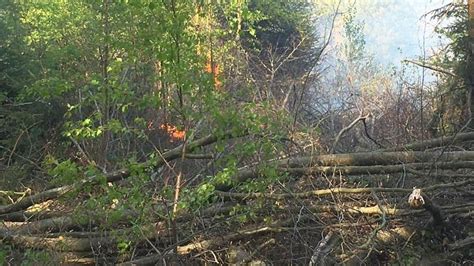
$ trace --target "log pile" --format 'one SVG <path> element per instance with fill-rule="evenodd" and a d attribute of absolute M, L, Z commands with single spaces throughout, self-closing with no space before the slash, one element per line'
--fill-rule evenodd
<path fill-rule="evenodd" d="M 74 208 L 67 204 L 75 204 L 87 195 L 81 194 L 81 189 L 104 181 L 116 187 L 133 174 L 128 168 L 78 181 L 72 184 L 34 193 L 1 192 L 13 200 L 11 204 L 0 206 L 0 241 L 18 250 L 32 249 L 50 252 L 58 262 L 82 264 L 115 263 L 122 265 L 134 265 L 180 263 L 193 261 L 242 264 L 253 262 L 264 264 L 266 260 L 290 263 L 317 265 L 331 263 L 357 263 L 394 256 L 423 239 L 422 231 L 432 230 L 440 248 L 459 255 L 459 250 L 468 249 L 473 243 L 472 235 L 474 206 L 472 189 L 474 181 L 474 151 L 447 151 L 447 146 L 474 140 L 474 132 L 411 144 L 402 148 L 361 153 L 320 155 L 300 154 L 265 162 L 275 168 L 278 175 L 283 175 L 288 178 L 267 186 L 266 191 L 248 193 L 236 190 L 240 184 L 261 178 L 264 174 L 259 163 L 242 167 L 233 175 L 231 184 L 214 184 L 213 200 L 204 208 L 190 212 L 177 212 L 167 217 L 150 215 L 149 223 L 136 225 L 130 222 L 139 214 L 134 210 L 123 210 L 120 219 L 114 221 L 116 229 L 104 229 L 105 217 L 98 211 L 86 219 L 79 219 L 74 214 Z M 164 153 L 152 167 L 158 168 L 180 158 L 192 160 L 203 156 L 193 156 L 193 151 L 214 144 L 217 140 L 241 137 L 226 133 L 220 137 L 212 135 L 186 143 Z M 133 247 L 126 254 L 120 251 L 121 236 L 134 234 Z M 76 199 L 66 197 L 71 193 L 79 193 Z"/>

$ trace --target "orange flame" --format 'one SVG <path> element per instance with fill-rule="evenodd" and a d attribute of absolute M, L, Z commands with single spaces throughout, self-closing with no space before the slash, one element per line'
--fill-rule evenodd
<path fill-rule="evenodd" d="M 207 57 L 207 61 L 204 70 L 205 72 L 210 73 L 213 75 L 215 89 L 217 90 L 221 90 L 221 87 L 222 83 L 219 79 L 220 69 L 218 64 L 213 62 L 211 54 L 209 53 Z"/>
<path fill-rule="evenodd" d="M 162 124 L 161 123 L 160 128 L 165 131 L 166 131 L 172 140 L 184 140 L 186 133 L 184 130 L 180 130 L 176 127 L 170 124 L 166 123 Z"/>

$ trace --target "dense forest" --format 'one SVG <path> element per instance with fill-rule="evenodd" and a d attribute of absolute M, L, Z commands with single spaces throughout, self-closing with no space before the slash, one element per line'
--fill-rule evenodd
<path fill-rule="evenodd" d="M 474 119 L 474 1 L 451 0 L 423 15 L 435 24 L 435 31 L 447 44 L 431 54 L 404 61 L 401 68 L 382 67 L 366 49 L 365 26 L 356 14 L 366 12 L 347 1 L 265 0 L 115 0 L 41 0 L 35 1 L 1 0 L 0 13 L 0 265 L 111 265 L 180 265 L 209 264 L 249 265 L 386 265 L 472 265 L 474 261 L 474 173 Z"/>

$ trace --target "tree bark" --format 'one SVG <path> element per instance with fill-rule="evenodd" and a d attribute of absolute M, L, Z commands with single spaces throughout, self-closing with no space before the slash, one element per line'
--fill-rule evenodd
<path fill-rule="evenodd" d="M 411 143 L 401 147 L 397 147 L 383 150 L 384 151 L 404 151 L 406 150 L 419 151 L 442 146 L 457 144 L 462 142 L 474 140 L 474 132 L 469 132 L 467 133 L 460 133 L 455 135 L 449 136 L 445 136 L 433 139 L 427 140 L 422 141 L 424 142 L 417 142 Z"/>
<path fill-rule="evenodd" d="M 470 111 L 470 129 L 474 129 L 474 88 L 474 29 L 474 0 L 468 0 L 468 21 L 469 41 L 470 51 L 467 51 L 468 55 L 466 59 L 467 68 L 466 72 L 467 74 L 466 81 L 469 93 L 468 94 L 468 100 Z"/>
<path fill-rule="evenodd" d="M 430 168 L 443 169 L 474 169 L 474 152 L 470 151 L 461 152 L 433 153 L 410 151 L 404 152 L 375 152 L 308 156 L 278 160 L 270 163 L 276 165 L 278 174 L 288 173 L 297 176 L 313 174 L 340 174 L 353 175 L 382 174 L 397 173 L 407 171 L 407 169 L 415 170 L 432 169 Z M 233 183 L 241 183 L 253 178 L 264 175 L 258 166 L 244 167 L 238 170 L 231 178 Z M 225 191 L 230 189 L 232 185 L 226 184 L 216 184 L 216 189 Z"/>
<path fill-rule="evenodd" d="M 308 156 L 286 159 L 278 161 L 277 165 L 283 167 L 331 166 L 361 166 L 384 165 L 389 165 L 426 162 L 441 161 L 445 162 L 464 161 L 474 161 L 474 152 L 470 151 L 460 152 L 447 152 L 442 154 L 434 152 L 427 153 L 427 152 L 406 151 L 404 152 L 370 152 L 358 153 L 336 154 L 324 155 Z"/>

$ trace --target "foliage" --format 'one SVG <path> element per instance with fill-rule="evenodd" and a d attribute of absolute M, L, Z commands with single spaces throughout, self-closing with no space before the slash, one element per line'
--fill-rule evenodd
<path fill-rule="evenodd" d="M 197 211 L 215 201 L 215 185 L 230 183 L 238 168 L 252 161 L 267 160 L 286 152 L 289 130 L 293 121 L 287 104 L 282 105 L 275 100 L 289 102 L 282 93 L 290 93 L 289 82 L 300 82 L 312 69 L 314 62 L 315 35 L 312 29 L 311 5 L 305 1 L 187 1 L 183 0 L 155 1 L 66 0 L 62 1 L 2 1 L 0 34 L 5 43 L 0 55 L 1 146 L 5 148 L 5 158 L 13 157 L 12 163 L 20 163 L 22 158 L 34 158 L 33 164 L 55 185 L 71 184 L 94 176 L 98 182 L 85 184 L 64 199 L 74 202 L 75 220 L 79 222 L 104 221 L 101 230 L 115 230 L 115 225 L 125 219 L 134 226 L 134 230 L 123 232 L 117 229 L 118 249 L 125 254 L 133 248 L 134 236 L 141 236 L 141 226 L 165 217 L 174 218 L 167 201 L 177 206 L 177 212 Z M 198 152 L 214 152 L 217 157 L 207 163 L 212 166 L 197 174 L 193 165 L 181 162 L 176 165 L 164 165 L 160 171 L 156 165 L 165 151 L 180 144 L 186 144 L 209 133 L 220 139 L 213 145 Z M 254 68 L 246 55 L 268 62 L 273 52 L 286 58 L 272 75 L 274 81 L 266 80 L 264 89 L 254 77 L 260 69 Z M 241 187 L 247 191 L 260 191 L 280 179 L 272 164 L 261 167 L 262 180 Z M 125 167 L 131 173 L 127 181 L 119 185 L 106 182 L 104 173 Z M 181 189 L 180 194 L 175 191 L 177 176 L 197 182 Z M 230 141 L 224 137 L 228 132 L 245 138 Z M 277 97 L 257 97 L 266 88 Z M 27 253 L 29 257 L 41 255 Z M 295 61 L 292 57 L 304 58 Z"/>
<path fill-rule="evenodd" d="M 24 257 L 20 265 L 22 266 L 43 265 L 48 265 L 54 261 L 51 255 L 48 253 L 44 251 L 40 251 L 28 249 L 24 254 Z"/>
<path fill-rule="evenodd" d="M 57 140 L 58 128 L 62 121 L 61 106 L 54 103 L 48 103 L 41 100 L 34 100 L 24 97 L 27 93 L 29 86 L 36 82 L 38 75 L 44 70 L 36 58 L 40 55 L 28 45 L 27 39 L 30 29 L 22 22 L 22 16 L 25 6 L 15 1 L 8 0 L 0 2 L 0 37 L 2 41 L 0 46 L 0 153 L 9 170 L 0 174 L 2 178 L 11 183 L 29 182 L 32 169 L 39 171 L 38 163 L 44 155 L 45 150 L 49 150 Z"/>
<path fill-rule="evenodd" d="M 28 52 L 23 37 L 25 33 L 25 28 L 20 21 L 20 8 L 16 5 L 14 1 L 9 0 L 0 2 L 0 37 L 2 38 L 2 42 L 0 45 L 0 85 L 1 91 L 0 102 L 11 101 L 18 93 L 21 88 L 29 78 L 25 70 L 25 64 L 30 63 L 28 59 L 29 58 L 23 55 Z"/>
<path fill-rule="evenodd" d="M 365 54 L 365 37 L 363 32 L 364 28 L 364 22 L 356 22 L 355 17 L 357 10 L 355 7 L 351 7 L 343 17 L 344 25 L 344 29 L 346 40 L 343 50 L 348 62 L 354 62 L 362 59 Z"/>
<path fill-rule="evenodd" d="M 406 142 L 419 136 L 418 115 L 420 108 L 417 83 L 407 90 L 403 74 L 381 70 L 365 49 L 364 22 L 356 20 L 357 9 L 351 7 L 343 14 L 341 28 L 344 40 L 339 48 L 344 57 L 329 74 L 331 82 L 324 83 L 317 72 L 325 43 L 321 42 L 315 29 L 317 13 L 311 1 L 295 0 L 154 1 L 148 0 L 98 0 L 24 1 L 8 0 L 0 3 L 0 36 L 2 40 L 0 54 L 0 147 L 3 152 L 0 165 L 3 176 L 28 188 L 25 192 L 5 192 L 7 203 L 17 201 L 14 207 L 39 203 L 22 215 L 44 208 L 46 212 L 28 218 L 26 226 L 18 226 L 20 236 L 36 218 L 47 218 L 30 229 L 43 231 L 34 235 L 50 244 L 57 240 L 66 247 L 69 240 L 90 251 L 98 263 L 116 263 L 157 252 L 163 260 L 180 256 L 179 248 L 193 241 L 191 250 L 212 245 L 243 242 L 249 247 L 258 243 L 257 252 L 273 244 L 272 250 L 289 249 L 284 255 L 306 258 L 317 255 L 313 234 L 330 232 L 342 236 L 340 246 L 337 240 L 323 239 L 332 251 L 346 253 L 365 240 L 361 235 L 375 235 L 389 222 L 383 209 L 383 219 L 367 217 L 363 224 L 357 222 L 364 213 L 380 203 L 374 190 L 371 194 L 345 197 L 336 187 L 344 188 L 354 181 L 359 185 L 375 184 L 389 190 L 388 182 L 394 181 L 397 194 L 401 187 L 412 187 L 411 179 L 392 180 L 391 175 L 359 181 L 345 178 L 337 166 L 321 160 L 322 167 L 334 175 L 306 176 L 312 165 L 290 160 L 295 154 L 304 161 L 329 146 L 317 137 L 322 133 L 329 139 L 358 115 L 372 113 L 370 133 L 390 144 Z M 439 64 L 464 77 L 464 83 L 454 79 L 446 79 L 446 87 L 464 88 L 470 72 L 470 56 L 465 50 L 465 25 L 461 24 L 463 12 L 452 9 L 455 27 L 442 33 L 451 36 L 453 43 L 446 54 L 437 58 Z M 54 254 L 26 248 L 20 257 L 24 265 L 54 264 Z M 342 143 L 344 149 L 374 148 L 374 142 L 362 143 L 360 135 L 369 131 L 365 124 Z M 15 177 L 31 174 L 42 187 L 56 187 L 42 195 L 37 195 L 37 189 Z M 332 200 L 321 197 L 301 197 L 293 192 L 327 189 Z M 0 248 L 0 260 L 14 258 L 13 248 L 8 246 Z M 383 204 L 398 206 L 400 198 L 384 192 Z M 216 264 L 226 248 L 191 257 L 213 256 Z M 250 237 L 274 232 L 266 243 Z M 16 244 L 43 247 L 41 242 L 19 240 Z M 242 233 L 238 232 L 250 223 L 264 225 Z M 65 220 L 46 229 L 58 214 Z M 362 246 L 379 245 L 371 238 Z M 291 241 L 290 245 L 273 245 L 281 240 Z M 229 197 L 239 201 L 220 204 Z M 236 194 L 215 191 L 229 188 Z M 92 245 L 81 240 L 100 242 Z M 406 262 L 414 262 L 409 253 Z M 346 221 L 356 223 L 347 228 Z M 30 190 L 36 195 L 29 199 Z"/>
<path fill-rule="evenodd" d="M 9 253 L 11 252 L 11 247 L 7 245 L 3 245 L 3 243 L 2 242 L 2 247 L 0 249 L 0 262 L 3 266 L 4 265 L 7 263 Z"/>
<path fill-rule="evenodd" d="M 432 127 L 438 132 L 443 133 L 453 133 L 460 129 L 468 120 L 473 115 L 468 113 L 473 108 L 467 104 L 472 102 L 470 90 L 473 78 L 474 68 L 474 64 L 472 58 L 471 40 L 468 34 L 468 22 L 467 9 L 465 4 L 453 1 L 442 8 L 433 11 L 429 14 L 434 19 L 439 21 L 436 28 L 437 33 L 447 38 L 449 42 L 445 49 L 431 58 L 432 64 L 455 74 L 457 76 L 443 75 L 439 75 L 443 82 L 439 87 L 439 94 L 442 100 L 437 103 L 436 115 L 433 119 Z"/>

